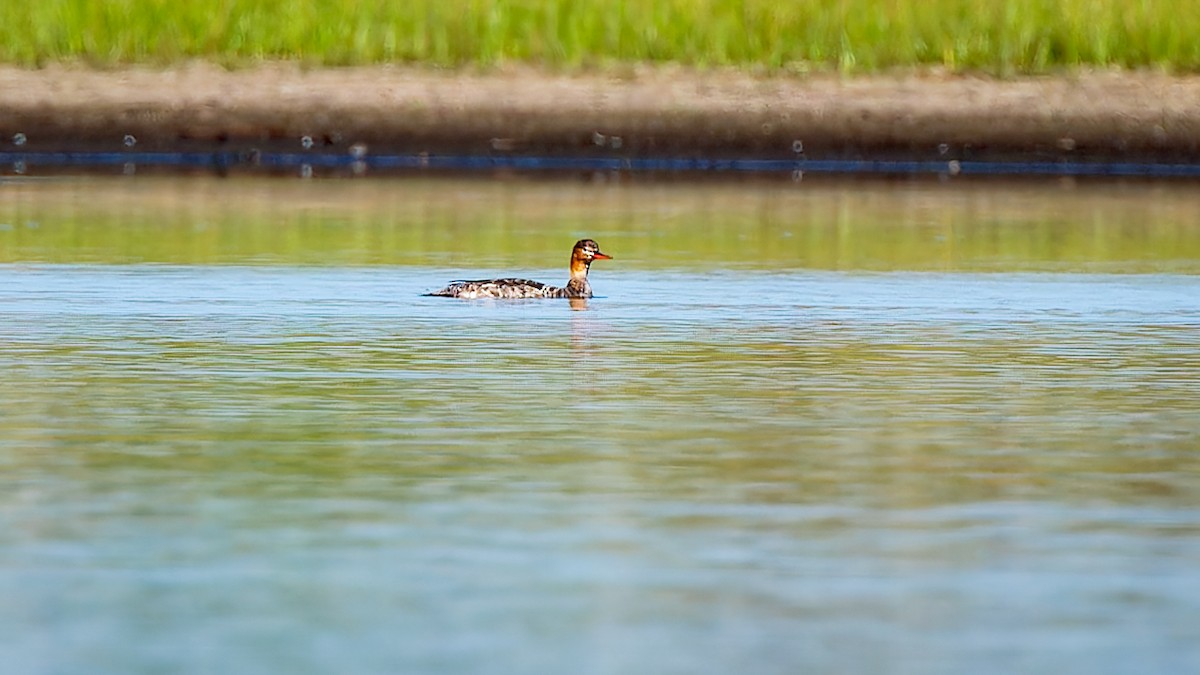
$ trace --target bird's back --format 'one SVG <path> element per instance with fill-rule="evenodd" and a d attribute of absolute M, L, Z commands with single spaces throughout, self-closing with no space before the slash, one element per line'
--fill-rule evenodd
<path fill-rule="evenodd" d="M 561 297 L 567 297 L 563 289 L 532 280 L 513 278 L 466 281 L 454 281 L 444 288 L 427 294 L 431 296 L 466 298 L 503 298 L 507 299 Z"/>

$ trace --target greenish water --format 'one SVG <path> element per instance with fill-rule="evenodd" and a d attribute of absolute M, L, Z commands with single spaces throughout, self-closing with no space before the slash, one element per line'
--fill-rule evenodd
<path fill-rule="evenodd" d="M 422 180 L 321 181 L 140 178 L 0 181 L 0 649 L 11 672 L 622 672 L 1179 673 L 1200 668 L 1200 321 L 1200 198 L 1190 184 L 885 182 L 656 184 Z M 561 302 L 468 302 L 420 296 L 450 279 L 511 273 L 560 283 L 572 241 L 590 235 L 617 259 L 592 266 L 596 298 L 580 309 Z"/>

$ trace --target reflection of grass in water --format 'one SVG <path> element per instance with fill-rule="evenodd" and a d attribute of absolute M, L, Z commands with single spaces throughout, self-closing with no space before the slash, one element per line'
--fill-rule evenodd
<path fill-rule="evenodd" d="M 1121 0 L 1018 0 L 986 4 L 973 0 L 898 0 L 882 3 L 866 0 L 778 2 L 774 0 L 686 0 L 601 2 L 596 0 L 411 0 L 407 2 L 351 2 L 347 0 L 230 0 L 216 4 L 133 0 L 94 3 L 87 0 L 44 0 L 0 3 L 0 59 L 28 64 L 71 58 L 102 64 L 129 62 L 167 63 L 189 58 L 208 58 L 235 65 L 261 59 L 286 59 L 323 64 L 415 62 L 449 65 L 531 62 L 568 67 L 647 61 L 712 66 L 736 65 L 777 70 L 812 66 L 850 71 L 925 64 L 1003 72 L 1040 71 L 1063 65 L 1168 66 L 1188 70 L 1200 67 L 1200 15 L 1184 0 L 1154 0 L 1132 3 Z"/>
<path fill-rule="evenodd" d="M 438 180 L 301 182 L 284 180 L 133 179 L 8 184 L 0 199 L 0 262 L 351 264 L 411 264 L 529 269 L 564 266 L 570 244 L 582 235 L 597 238 L 623 268 L 774 268 L 1020 271 L 1046 269 L 1200 272 L 1200 202 L 1186 188 L 1084 184 L 1074 189 L 983 183 L 941 186 L 925 183 L 742 184 L 594 186 L 575 182 L 516 183 Z"/>
<path fill-rule="evenodd" d="M 572 357 L 554 337 L 532 340 L 537 360 L 499 351 L 482 334 L 454 346 L 389 339 L 368 349 L 327 334 L 298 344 L 266 322 L 260 329 L 274 338 L 260 344 L 235 344 L 223 339 L 120 337 L 137 349 L 112 351 L 113 336 L 101 335 L 90 345 L 24 345 L 20 358 L 0 356 L 9 373 L 0 401 L 12 413 L 0 418 L 0 433 L 15 447 L 38 448 L 13 458 L 31 467 L 63 462 L 73 471 L 138 471 L 149 487 L 164 475 L 184 476 L 197 493 L 308 499 L 352 493 L 397 501 L 424 483 L 444 481 L 457 492 L 488 492 L 531 482 L 579 492 L 602 490 L 715 502 L 847 503 L 919 506 L 998 499 L 1107 500 L 1145 504 L 1148 498 L 1192 504 L 1198 490 L 1190 382 L 1178 375 L 1197 360 L 1187 328 L 1167 329 L 1122 351 L 1119 364 L 1097 367 L 1054 347 L 1060 334 L 1046 330 L 969 338 L 957 331 L 853 328 L 803 330 L 803 339 L 786 342 L 719 327 L 680 339 L 618 340 L 596 347 L 618 379 L 570 401 L 556 400 L 546 391 L 570 379 L 562 366 Z M 545 403 L 514 416 L 504 397 L 521 390 Z M 1107 359 L 1121 337 L 1098 326 L 1089 332 Z M 585 411 L 588 424 L 604 433 L 579 435 L 577 414 Z"/>

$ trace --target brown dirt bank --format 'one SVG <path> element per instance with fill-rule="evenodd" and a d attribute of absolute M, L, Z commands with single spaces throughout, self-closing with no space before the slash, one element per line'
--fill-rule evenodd
<path fill-rule="evenodd" d="M 171 70 L 132 68 L 107 72 L 57 66 L 39 70 L 0 67 L 0 151 L 123 149 L 126 133 L 137 138 L 136 150 L 302 150 L 301 138 L 312 137 L 315 151 L 348 152 L 353 144 L 365 144 L 370 153 L 446 153 L 791 158 L 801 148 L 806 158 L 1041 160 L 1200 161 L 1200 77 L 1176 77 L 1155 73 L 1086 73 L 1006 81 L 939 75 L 769 77 L 656 69 L 613 75 L 561 75 L 522 70 L 482 75 L 386 67 L 313 70 L 278 64 L 236 71 L 195 64 Z"/>

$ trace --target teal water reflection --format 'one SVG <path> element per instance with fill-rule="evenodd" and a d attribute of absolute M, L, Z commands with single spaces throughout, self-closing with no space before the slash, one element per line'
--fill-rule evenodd
<path fill-rule="evenodd" d="M 397 671 L 768 672 L 1186 672 L 1198 664 L 1200 468 L 1200 276 L 1136 271 L 1157 261 L 1174 270 L 1191 267 L 1192 230 L 1171 222 L 1177 248 L 1127 250 L 1104 260 L 1026 259 L 1007 270 L 944 269 L 909 257 L 844 271 L 750 260 L 740 218 L 717 219 L 703 241 L 727 241 L 739 263 L 723 269 L 705 248 L 684 262 L 688 237 L 671 238 L 674 259 L 640 255 L 638 233 L 595 235 L 618 260 L 592 272 L 598 297 L 579 312 L 560 302 L 463 302 L 419 295 L 458 275 L 478 243 L 407 248 L 415 263 L 308 264 L 315 244 L 285 216 L 279 235 L 297 242 L 268 264 L 247 264 L 233 243 L 187 265 L 171 260 L 169 243 L 142 240 L 121 245 L 150 261 L 90 264 L 120 236 L 117 223 L 70 240 L 43 214 L 36 248 L 8 248 L 0 277 L 0 457 L 6 488 L 0 494 L 0 650 L 16 672 L 393 672 Z M 561 246 L 535 268 L 497 247 L 482 266 L 557 281 Z M 693 210 L 694 192 L 631 188 L 648 211 Z M 1032 202 L 987 193 L 981 218 L 1021 220 Z M 312 182 L 307 187 L 335 213 L 352 186 Z M 334 255 L 347 252 L 344 229 L 328 216 Z M 846 216 L 871 237 L 874 215 Z M 505 187 L 516 212 L 527 186 Z M 530 198 L 531 218 L 554 208 Z M 1036 272 L 1078 265 L 1090 272 Z"/>

